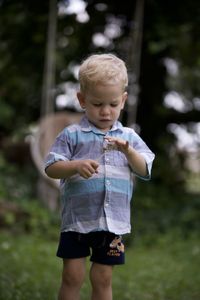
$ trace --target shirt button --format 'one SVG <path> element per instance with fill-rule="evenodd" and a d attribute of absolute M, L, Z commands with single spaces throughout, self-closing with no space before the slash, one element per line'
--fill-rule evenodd
<path fill-rule="evenodd" d="M 110 185 L 110 181 L 108 180 L 106 180 L 106 184 L 109 185 Z"/>
<path fill-rule="evenodd" d="M 109 158 L 106 158 L 106 162 L 109 162 Z"/>
<path fill-rule="evenodd" d="M 107 203 L 106 202 L 105 207 L 108 207 L 109 205 L 109 203 Z"/>

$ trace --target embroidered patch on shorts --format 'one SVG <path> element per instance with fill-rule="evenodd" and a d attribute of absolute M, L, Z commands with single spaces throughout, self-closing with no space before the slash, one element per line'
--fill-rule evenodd
<path fill-rule="evenodd" d="M 109 246 L 110 246 L 110 248 L 108 252 L 107 253 L 108 256 L 120 256 L 122 252 L 123 254 L 124 252 L 124 244 L 122 242 L 122 237 L 120 236 L 116 236 L 112 242 L 111 242 Z"/>

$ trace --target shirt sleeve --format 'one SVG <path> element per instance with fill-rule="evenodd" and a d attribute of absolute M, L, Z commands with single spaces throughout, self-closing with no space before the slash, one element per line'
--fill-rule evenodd
<path fill-rule="evenodd" d="M 130 144 L 136 151 L 142 155 L 146 162 L 147 170 L 148 173 L 147 176 L 141 176 L 136 173 L 134 174 L 138 177 L 139 177 L 144 180 L 150 180 L 151 178 L 151 172 L 153 163 L 155 156 L 155 155 L 149 148 L 139 135 L 133 131 L 133 133 L 131 137 L 131 141 Z"/>
<path fill-rule="evenodd" d="M 69 135 L 67 129 L 64 129 L 56 138 L 56 139 L 45 159 L 44 164 L 44 168 L 46 171 L 47 167 L 48 167 L 58 161 L 69 161 L 71 158 L 72 154 L 72 150 L 71 148 Z"/>

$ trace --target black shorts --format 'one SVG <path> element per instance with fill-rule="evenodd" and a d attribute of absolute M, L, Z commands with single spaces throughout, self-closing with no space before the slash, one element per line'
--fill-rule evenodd
<path fill-rule="evenodd" d="M 97 263 L 108 265 L 117 265 L 125 263 L 124 246 L 122 239 L 122 237 L 113 233 L 108 232 L 104 231 L 98 231 L 96 232 L 91 232 L 86 234 L 74 232 L 62 232 L 60 236 L 59 247 L 58 245 L 57 256 L 66 259 L 83 258 L 91 255 L 90 260 Z"/>

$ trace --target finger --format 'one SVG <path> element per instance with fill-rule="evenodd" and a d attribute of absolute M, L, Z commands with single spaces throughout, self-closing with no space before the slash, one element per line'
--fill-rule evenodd
<path fill-rule="evenodd" d="M 98 169 L 99 165 L 96 161 L 91 161 L 90 164 L 89 163 L 86 170 L 88 177 L 90 175 L 91 176 L 95 173 L 97 172 L 97 167 Z"/>
<path fill-rule="evenodd" d="M 108 136 L 104 138 L 105 140 L 112 141 L 116 141 L 116 138 Z"/>
<path fill-rule="evenodd" d="M 91 165 L 94 169 L 95 172 L 96 170 L 99 166 L 99 163 L 97 161 L 93 161 L 92 160 Z"/>
<path fill-rule="evenodd" d="M 82 175 L 83 178 L 87 179 L 91 177 L 92 175 L 90 172 L 86 171 L 82 174 Z"/>

